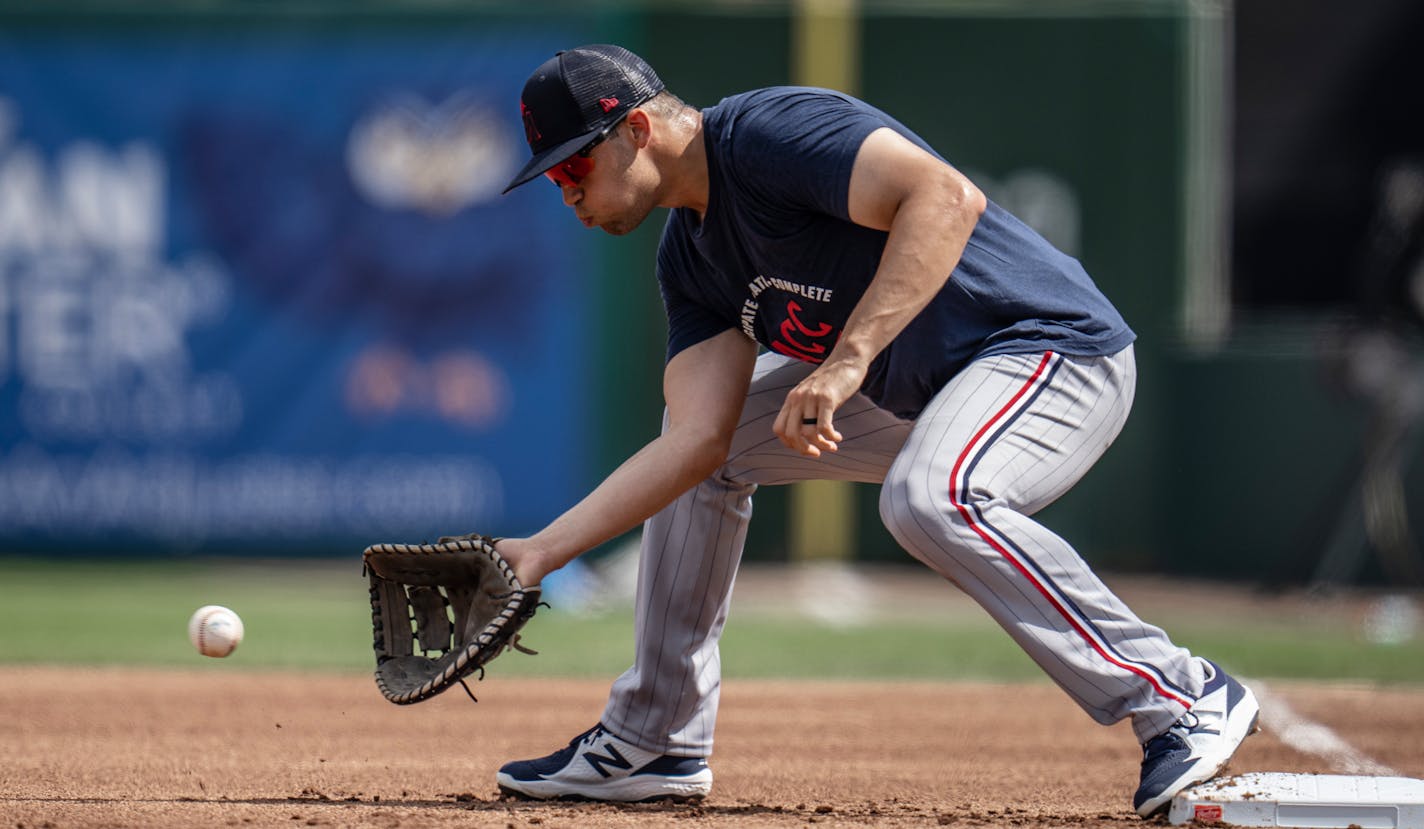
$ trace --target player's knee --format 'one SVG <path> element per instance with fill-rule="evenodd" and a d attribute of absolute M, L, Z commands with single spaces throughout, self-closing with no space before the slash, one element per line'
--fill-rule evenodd
<path fill-rule="evenodd" d="M 879 500 L 879 513 L 884 524 L 898 539 L 906 527 L 915 525 L 917 519 L 929 506 L 922 488 L 914 486 L 911 482 L 910 476 L 897 466 L 892 466 L 882 484 Z"/>
<path fill-rule="evenodd" d="M 956 511 L 945 493 L 940 493 L 936 487 L 928 487 L 919 476 L 901 476 L 892 473 L 880 488 L 880 518 L 893 534 L 897 532 L 896 527 L 919 527 L 934 526 L 956 520 Z"/>
<path fill-rule="evenodd" d="M 951 499 L 947 487 L 930 486 L 925 483 L 923 470 L 916 474 L 895 474 L 893 469 L 881 489 L 879 504 L 881 519 L 885 526 L 902 545 L 912 549 L 915 545 L 906 542 L 922 536 L 934 537 L 937 545 L 968 548 L 976 542 L 976 534 L 972 522 L 967 519 L 966 511 L 972 511 L 974 504 L 969 504 L 963 509 Z"/>

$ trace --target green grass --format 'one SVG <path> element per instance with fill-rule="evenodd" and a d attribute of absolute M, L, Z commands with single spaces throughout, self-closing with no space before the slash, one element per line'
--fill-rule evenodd
<path fill-rule="evenodd" d="M 369 670 L 373 665 L 366 584 L 358 563 L 209 560 L 69 562 L 0 557 L 0 665 L 32 663 L 92 665 L 171 666 L 202 670 L 242 667 L 270 669 Z M 742 613 L 733 617 L 723 637 L 723 666 L 726 677 L 873 679 L 967 679 L 1043 681 L 1043 675 L 999 628 L 986 619 L 885 621 L 835 628 L 768 614 Z M 1215 617 L 1194 624 L 1188 615 L 1167 625 L 1176 641 L 1247 676 L 1424 684 L 1424 639 L 1396 645 L 1370 644 L 1340 625 L 1246 625 Z M 614 677 L 632 660 L 632 610 L 583 617 L 546 609 L 526 629 L 525 642 L 542 653 L 537 658 L 511 653 L 498 666 L 505 676 Z M 197 656 L 187 641 L 186 623 L 193 610 L 204 604 L 222 604 L 239 611 L 247 636 L 233 657 L 218 661 Z"/>
<path fill-rule="evenodd" d="M 187 639 L 187 619 L 200 605 L 217 604 L 234 608 L 243 619 L 246 638 L 232 660 L 267 667 L 355 668 L 370 652 L 370 615 L 358 562 L 345 575 L 328 567 L 321 576 L 300 566 L 202 561 L 154 561 L 48 562 L 20 559 L 0 559 L 0 581 L 5 597 L 0 607 L 0 662 L 202 666 L 217 661 L 199 657 Z"/>

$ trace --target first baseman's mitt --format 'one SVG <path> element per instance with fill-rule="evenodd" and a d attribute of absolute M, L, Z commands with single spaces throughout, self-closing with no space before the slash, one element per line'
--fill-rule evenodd
<path fill-rule="evenodd" d="M 375 680 L 382 694 L 394 704 L 407 704 L 427 700 L 459 682 L 473 698 L 463 680 L 478 670 L 483 677 L 483 666 L 510 647 L 534 654 L 519 644 L 519 630 L 533 615 L 539 603 L 540 589 L 522 587 L 508 563 L 494 550 L 495 539 L 472 533 L 465 536 L 440 538 L 437 544 L 379 544 L 368 547 L 363 553 L 364 571 L 369 575 L 376 664 Z"/>

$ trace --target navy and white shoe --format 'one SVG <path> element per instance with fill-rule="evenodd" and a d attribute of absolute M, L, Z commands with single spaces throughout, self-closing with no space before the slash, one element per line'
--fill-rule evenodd
<path fill-rule="evenodd" d="M 1191 785 L 1214 778 L 1221 772 L 1246 737 L 1258 730 L 1259 706 L 1252 692 L 1211 662 L 1204 660 L 1209 674 L 1202 693 L 1196 704 L 1165 732 L 1145 743 L 1140 785 L 1134 797 L 1134 806 L 1139 815 L 1146 818 L 1165 810 L 1174 796 Z"/>
<path fill-rule="evenodd" d="M 501 792 L 518 797 L 538 799 L 581 799 L 602 801 L 641 802 L 661 800 L 689 801 L 705 797 L 711 791 L 712 773 L 704 758 L 661 755 L 639 749 L 606 731 L 600 724 L 573 739 L 567 747 L 545 757 L 507 763 L 497 773 L 497 782 Z"/>

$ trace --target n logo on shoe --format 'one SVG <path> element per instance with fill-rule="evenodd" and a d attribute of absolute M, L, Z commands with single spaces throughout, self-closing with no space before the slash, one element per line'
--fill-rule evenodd
<path fill-rule="evenodd" d="M 596 754 L 591 751 L 585 754 L 584 758 L 602 777 L 607 778 L 611 777 L 611 773 L 604 768 L 605 765 L 618 769 L 631 770 L 632 764 L 611 744 L 606 743 L 603 748 L 610 756 Z"/>

